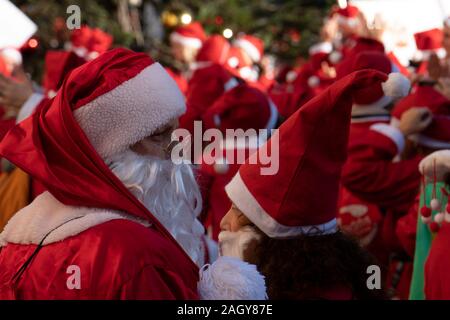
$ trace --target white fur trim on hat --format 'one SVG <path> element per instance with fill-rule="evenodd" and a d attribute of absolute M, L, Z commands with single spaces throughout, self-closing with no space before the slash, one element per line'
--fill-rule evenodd
<path fill-rule="evenodd" d="M 126 81 L 115 88 L 74 111 L 74 116 L 94 147 L 103 159 L 124 151 L 130 146 L 148 136 L 172 120 L 177 118 L 183 114 L 186 108 L 183 96 L 175 82 L 162 67 L 159 63 L 153 63 L 133 78 Z"/>
<path fill-rule="evenodd" d="M 200 39 L 192 37 L 187 37 L 180 34 L 176 32 L 172 32 L 170 36 L 170 40 L 173 42 L 179 43 L 183 45 L 188 46 L 193 48 L 198 49 L 202 47 L 202 42 Z"/>
<path fill-rule="evenodd" d="M 309 55 L 313 55 L 319 53 L 326 53 L 328 54 L 332 52 L 333 48 L 332 44 L 329 42 L 321 42 L 314 45 L 309 48 Z"/>
<path fill-rule="evenodd" d="M 288 226 L 280 224 L 265 211 L 251 193 L 242 179 L 239 171 L 225 188 L 227 194 L 230 199 L 245 215 L 251 221 L 262 231 L 268 236 L 272 238 L 288 238 L 302 235 L 311 236 L 337 233 L 337 222 L 335 218 L 325 223 L 317 225 L 301 226 Z"/>
<path fill-rule="evenodd" d="M 404 137 L 402 133 L 399 129 L 394 126 L 388 124 L 382 123 L 378 123 L 371 126 L 370 129 L 382 134 L 390 139 L 394 142 L 397 147 L 398 153 L 401 153 L 403 150 L 405 145 L 405 141 Z"/>
<path fill-rule="evenodd" d="M 263 275 L 259 273 L 255 265 L 243 261 L 235 257 L 221 256 L 212 264 L 207 264 L 200 270 L 199 274 L 198 291 L 199 295 L 202 300 L 266 300 L 267 298 L 265 279 Z"/>
<path fill-rule="evenodd" d="M 234 45 L 244 50 L 250 57 L 253 61 L 258 62 L 259 62 L 261 58 L 261 54 L 257 48 L 249 41 L 245 39 L 237 39 L 234 43 Z"/>
<path fill-rule="evenodd" d="M 383 92 L 387 96 L 395 98 L 400 98 L 408 95 L 410 88 L 411 88 L 411 84 L 407 77 L 400 73 L 390 73 L 388 77 L 387 81 L 382 83 Z"/>

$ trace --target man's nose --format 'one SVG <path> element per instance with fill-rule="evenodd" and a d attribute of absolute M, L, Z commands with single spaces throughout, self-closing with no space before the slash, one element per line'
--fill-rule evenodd
<path fill-rule="evenodd" d="M 227 213 L 222 219 L 220 223 L 220 229 L 223 231 L 230 231 L 230 225 L 231 227 L 230 220 L 230 211 L 227 212 Z"/>

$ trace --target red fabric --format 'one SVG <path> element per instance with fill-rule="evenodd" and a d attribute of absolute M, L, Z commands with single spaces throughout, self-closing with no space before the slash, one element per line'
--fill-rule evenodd
<path fill-rule="evenodd" d="M 450 240 L 450 224 L 444 222 L 433 241 L 425 266 L 425 296 L 427 300 L 450 300 L 450 276 L 449 272 L 450 268 L 450 254 L 449 256 L 448 251 Z"/>
<path fill-rule="evenodd" d="M 297 226 L 316 225 L 328 222 L 335 218 L 337 209 L 337 202 L 341 167 L 346 160 L 349 126 L 353 92 L 377 82 L 386 81 L 388 75 L 372 70 L 363 70 L 354 73 L 336 82 L 321 94 L 311 100 L 294 114 L 280 127 L 275 137 L 279 137 L 279 154 L 278 171 L 273 175 L 261 175 L 261 163 L 256 164 L 248 164 L 249 159 L 240 168 L 239 172 L 243 181 L 258 203 L 274 220 L 283 225 L 293 227 Z M 267 143 L 262 147 L 267 154 L 271 154 L 271 143 Z M 291 147 L 296 144 L 296 148 Z M 270 141 L 274 139 L 273 135 Z"/>
<path fill-rule="evenodd" d="M 246 34 L 241 36 L 240 36 L 235 40 L 240 41 L 245 41 L 247 42 L 255 48 L 259 53 L 260 57 L 262 57 L 264 53 L 264 44 L 263 40 L 255 36 Z M 242 47 L 241 46 L 242 50 L 246 51 L 246 48 Z"/>
<path fill-rule="evenodd" d="M 74 47 L 82 47 L 87 48 L 91 37 L 92 35 L 92 29 L 85 25 L 80 27 L 82 28 L 77 28 L 72 31 L 70 39 L 71 42 Z"/>
<path fill-rule="evenodd" d="M 337 14 L 345 18 L 352 18 L 357 17 L 360 11 L 359 10 L 356 6 L 354 6 L 347 4 L 348 5 L 344 8 L 337 8 L 333 13 L 333 14 Z"/>
<path fill-rule="evenodd" d="M 416 239 L 418 214 L 419 210 L 419 201 L 420 199 L 418 195 L 413 204 L 406 215 L 400 218 L 397 222 L 396 229 L 396 233 L 399 240 L 403 248 L 408 254 L 412 259 L 414 256 Z"/>
<path fill-rule="evenodd" d="M 414 34 L 417 49 L 420 50 L 433 50 L 437 49 L 442 48 L 443 36 L 443 31 L 440 29 L 435 28 L 429 30 L 417 33 Z"/>
<path fill-rule="evenodd" d="M 186 103 L 187 107 L 186 112 L 179 120 L 179 126 L 188 130 L 193 134 L 194 121 L 201 120 L 203 114 L 214 102 L 218 98 L 225 92 L 225 84 L 232 78 L 231 74 L 218 64 L 211 64 L 213 65 L 203 68 L 197 69 L 194 73 L 188 84 L 188 90 L 186 96 Z"/>
<path fill-rule="evenodd" d="M 127 220 L 113 220 L 93 227 L 79 234 L 58 242 L 42 247 L 20 279 L 15 295 L 11 291 L 11 279 L 37 247 L 33 244 L 29 245 L 10 244 L 0 249 L 0 299 L 157 299 L 198 299 L 196 289 L 198 278 L 197 270 L 189 264 L 182 253 L 173 242 L 167 240 L 160 232 Z M 65 273 L 71 264 L 79 267 L 81 278 L 81 288 L 70 290 L 66 284 L 71 274 Z"/>
<path fill-rule="evenodd" d="M 136 199 L 111 171 L 93 148 L 88 139 L 74 118 L 73 111 L 131 78 L 153 62 L 146 54 L 140 54 L 124 49 L 114 49 L 74 70 L 64 82 L 57 96 L 11 130 L 0 144 L 0 155 L 8 159 L 40 182 L 61 202 L 67 205 L 106 208 L 122 211 L 150 221 L 161 234 L 178 246 L 179 250 L 183 252 L 186 261 L 190 261 L 191 268 L 197 268 L 184 251 L 176 242 L 170 234 L 140 201 Z"/>
<path fill-rule="evenodd" d="M 230 45 L 227 40 L 223 37 L 219 35 L 213 35 L 206 40 L 196 56 L 196 62 L 210 62 L 222 65 L 226 63 L 228 56 L 228 52 L 230 48 Z"/>
<path fill-rule="evenodd" d="M 43 80 L 43 85 L 47 93 L 51 90 L 55 92 L 59 89 L 68 73 L 77 67 L 81 65 L 86 62 L 86 60 L 76 55 L 75 53 L 67 51 L 60 51 L 50 50 L 46 52 L 45 61 L 45 70 Z"/>
<path fill-rule="evenodd" d="M 403 113 L 414 107 L 427 107 L 433 113 L 433 122 L 425 129 L 420 134 L 433 139 L 446 142 L 450 142 L 450 100 L 445 97 L 431 86 L 418 86 L 413 93 L 412 93 L 398 102 L 392 112 L 393 117 L 400 119 Z"/>
<path fill-rule="evenodd" d="M 91 37 L 89 40 L 87 48 L 89 52 L 96 52 L 99 54 L 101 54 L 107 51 L 111 46 L 113 42 L 113 37 L 109 34 L 105 32 L 98 28 L 94 28 L 92 31 Z"/>
<path fill-rule="evenodd" d="M 336 66 L 336 70 L 337 78 L 341 78 L 346 75 L 353 71 L 353 64 L 357 55 L 362 52 L 368 51 L 384 53 L 384 45 L 380 42 L 374 39 L 361 37 L 359 37 L 350 40 L 351 46 L 343 51 L 343 58 Z"/>
<path fill-rule="evenodd" d="M 219 128 L 224 134 L 226 129 L 262 129 L 266 128 L 268 122 L 270 117 L 270 107 L 268 99 L 262 92 L 257 89 L 253 88 L 246 84 L 241 84 L 226 92 L 216 100 L 212 106 L 208 108 L 203 116 L 204 124 L 205 129 L 210 128 Z"/>

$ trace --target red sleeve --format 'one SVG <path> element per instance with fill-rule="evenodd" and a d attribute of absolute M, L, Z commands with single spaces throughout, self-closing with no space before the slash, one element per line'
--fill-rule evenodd
<path fill-rule="evenodd" d="M 151 265 L 147 265 L 129 280 L 122 285 L 120 293 L 120 299 L 125 300 L 185 300 L 198 299 L 198 295 L 186 286 L 181 278 L 175 273 L 169 270 L 163 268 L 155 267 Z"/>
<path fill-rule="evenodd" d="M 398 152 L 397 143 L 385 135 L 375 131 L 369 130 L 368 134 L 357 137 L 352 141 L 350 141 L 348 159 L 343 168 L 342 175 L 342 182 L 345 187 L 357 196 L 364 200 L 375 203 L 384 208 L 401 208 L 400 210 L 405 211 L 409 209 L 418 191 L 420 180 L 420 174 L 417 167 L 422 157 L 417 156 L 411 159 L 394 162 L 393 160 Z"/>
<path fill-rule="evenodd" d="M 417 223 L 419 207 L 419 197 L 416 197 L 414 204 L 409 210 L 407 214 L 398 220 L 396 226 L 396 233 L 399 240 L 403 248 L 408 254 L 411 258 L 414 256 L 416 237 L 417 227 Z"/>

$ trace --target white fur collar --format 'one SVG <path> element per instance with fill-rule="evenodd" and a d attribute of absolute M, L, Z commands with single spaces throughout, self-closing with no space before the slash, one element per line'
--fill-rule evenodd
<path fill-rule="evenodd" d="M 145 226 L 150 226 L 148 222 L 117 211 L 105 209 L 67 206 L 60 202 L 52 195 L 48 192 L 45 192 L 39 196 L 30 204 L 16 213 L 10 220 L 0 235 L 0 247 L 4 246 L 8 243 L 23 244 L 39 244 L 48 232 L 69 220 L 74 219 L 58 228 L 50 233 L 43 243 L 45 245 L 63 240 L 68 237 L 76 235 L 88 229 L 97 225 L 111 220 L 120 219 L 132 220 Z"/>

